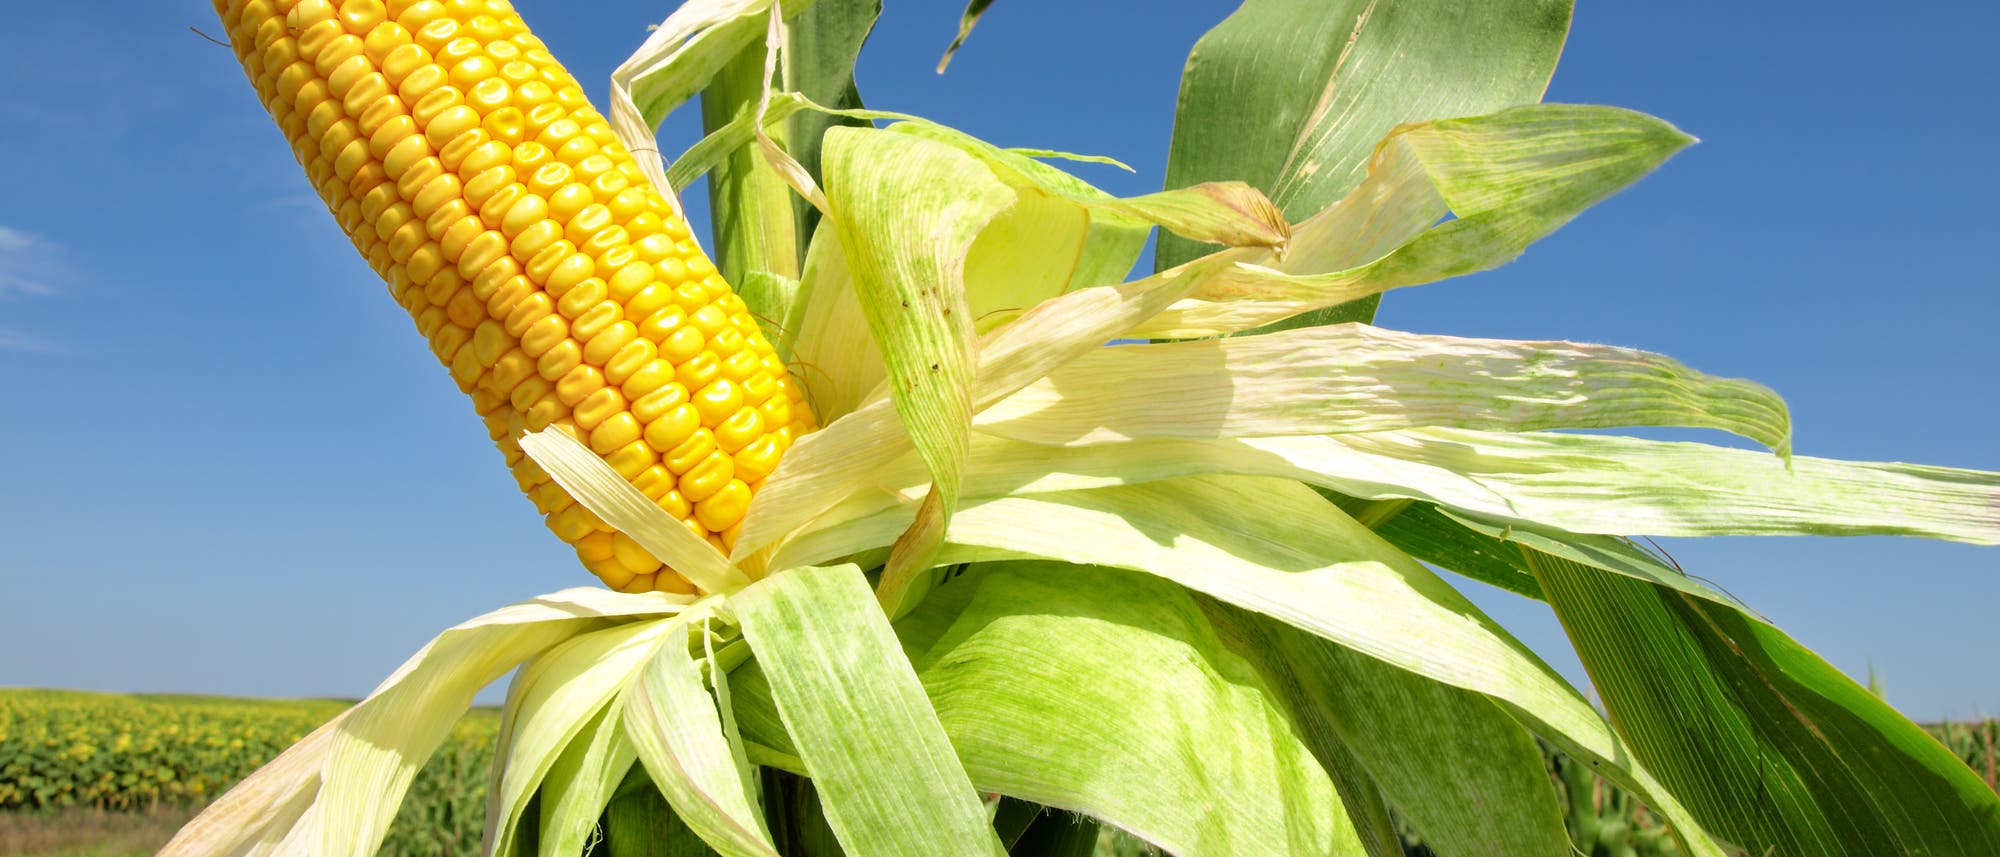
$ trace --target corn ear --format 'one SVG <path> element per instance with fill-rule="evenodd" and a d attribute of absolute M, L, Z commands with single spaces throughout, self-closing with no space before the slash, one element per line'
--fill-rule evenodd
<path fill-rule="evenodd" d="M 337 222 L 406 310 L 461 390 L 469 395 L 522 489 L 591 571 L 616 590 L 693 591 L 691 584 L 569 497 L 517 446 L 520 433 L 556 426 L 585 443 L 656 504 L 727 554 L 755 490 L 795 439 L 815 426 L 801 393 L 748 310 L 697 245 L 675 207 L 655 190 L 577 85 L 504 0 L 216 0 L 215 5 L 246 73 Z"/>

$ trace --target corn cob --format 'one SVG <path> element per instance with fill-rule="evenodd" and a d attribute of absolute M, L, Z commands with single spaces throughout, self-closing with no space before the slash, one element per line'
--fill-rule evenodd
<path fill-rule="evenodd" d="M 795 438 L 814 427 L 802 394 L 742 303 L 691 238 L 687 225 L 649 183 L 579 87 L 503 0 L 214 0 L 233 47 L 252 83 L 327 206 L 474 405 L 522 489 L 589 569 L 615 590 L 693 591 L 689 583 L 573 500 L 521 452 L 519 433 L 556 425 L 587 444 L 663 509 L 725 552 L 733 543 L 753 493 Z"/>

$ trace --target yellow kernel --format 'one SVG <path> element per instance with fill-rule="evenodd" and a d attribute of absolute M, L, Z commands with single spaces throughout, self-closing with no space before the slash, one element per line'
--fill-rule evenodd
<path fill-rule="evenodd" d="M 419 125 L 427 127 L 446 110 L 463 103 L 462 93 L 455 87 L 448 85 L 440 85 L 427 93 L 411 106 L 411 115 Z"/>
<path fill-rule="evenodd" d="M 711 530 L 724 530 L 737 524 L 742 520 L 750 504 L 752 493 L 744 481 L 731 479 L 720 491 L 695 505 L 695 516 L 703 525 Z"/>
<path fill-rule="evenodd" d="M 637 340 L 637 328 L 629 322 L 616 318 L 613 322 L 592 333 L 585 335 L 585 361 L 598 365 L 607 365 L 611 358 L 629 344 Z M 592 329 L 596 326 L 587 323 L 593 320 L 590 312 L 576 322 L 579 330 Z M 616 313 L 616 304 L 607 303 L 601 306 L 608 306 Z"/>
<path fill-rule="evenodd" d="M 561 377 L 556 386 L 558 398 L 567 406 L 574 407 L 595 392 L 606 389 L 601 371 L 587 364 L 581 364 L 571 369 Z"/>
<path fill-rule="evenodd" d="M 553 302 L 543 293 L 537 291 L 524 297 L 516 303 L 505 319 L 505 326 L 510 335 L 518 337 L 527 330 L 530 325 L 554 312 Z"/>
<path fill-rule="evenodd" d="M 558 310 L 567 317 L 578 318 L 603 301 L 606 295 L 607 289 L 603 280 L 593 277 L 580 281 L 558 299 Z M 580 258 L 583 254 L 576 254 L 575 258 Z"/>
<path fill-rule="evenodd" d="M 483 230 L 466 244 L 458 266 L 462 276 L 470 274 L 475 283 L 483 276 L 494 282 L 510 275 L 514 269 L 510 264 L 501 264 L 503 260 L 512 263 L 507 254 L 509 244 L 505 237 L 496 231 Z M 482 300 L 492 292 L 490 287 L 481 291 L 477 294 Z M 475 217 L 473 221 L 483 227 L 483 223 Z M 495 274 L 486 275 L 489 270 Z"/>
<path fill-rule="evenodd" d="M 526 130 L 526 119 L 519 109 L 511 105 L 504 105 L 491 109 L 482 122 L 482 127 L 496 140 L 505 142 L 511 145 L 521 144 Z"/>
<path fill-rule="evenodd" d="M 784 450 L 776 437 L 768 435 L 754 439 L 734 454 L 733 459 L 738 477 L 749 482 L 756 482 L 764 478 L 774 471 Z"/>
<path fill-rule="evenodd" d="M 677 383 L 668 383 L 636 399 L 627 396 L 632 402 L 631 408 L 635 416 L 643 423 L 649 424 L 659 419 L 672 409 L 688 402 L 688 392 Z M 695 413 L 693 425 L 699 425 L 698 411 Z"/>
<path fill-rule="evenodd" d="M 467 202 L 479 209 L 482 218 L 490 228 L 497 228 L 499 217 L 525 193 L 525 189 L 516 182 L 513 169 L 506 165 L 498 165 L 476 172 L 471 179 L 465 182 L 464 193 Z"/>
<path fill-rule="evenodd" d="M 637 579 L 633 573 L 627 570 L 612 557 L 600 560 L 585 560 L 584 564 L 587 570 L 597 577 L 609 588 L 616 591 L 629 591 Z"/>
<path fill-rule="evenodd" d="M 464 168 L 465 159 L 480 146 L 491 142 L 489 136 L 482 130 L 476 127 L 455 137 L 439 150 L 438 155 L 442 164 L 448 169 L 463 175 L 476 175 L 478 171 Z"/>
<path fill-rule="evenodd" d="M 655 504 L 674 518 L 684 520 L 692 515 L 692 504 L 688 501 L 676 490 L 671 490 L 664 495 L 655 499 Z"/>
<path fill-rule="evenodd" d="M 689 441 L 697 431 L 703 431 L 699 424 L 699 412 L 685 402 L 669 406 L 658 418 L 646 423 L 644 437 L 655 450 L 676 450 Z M 686 467 L 673 468 L 676 473 L 684 472 Z M 634 409 L 638 410 L 636 403 Z"/>
<path fill-rule="evenodd" d="M 478 128 L 480 119 L 479 114 L 470 107 L 461 104 L 445 109 L 424 126 L 426 138 L 434 147 L 441 147 L 460 134 Z"/>
<path fill-rule="evenodd" d="M 628 312 L 632 317 L 641 318 L 640 331 L 642 336 L 656 342 L 663 342 L 686 323 L 686 312 L 676 305 L 668 304 L 658 309 L 650 309 L 658 304 L 662 293 L 669 292 L 663 284 L 656 284 L 642 291 L 627 303 Z"/>
<path fill-rule="evenodd" d="M 636 575 L 624 586 L 616 587 L 617 591 L 630 594 L 635 594 L 653 591 L 656 581 L 656 574 L 649 573 Z"/>
<path fill-rule="evenodd" d="M 695 503 L 698 511 L 704 501 L 724 488 L 734 476 L 733 460 L 726 454 L 719 451 L 713 451 L 703 457 L 691 468 L 681 475 L 677 488 L 685 498 Z"/>
<path fill-rule="evenodd" d="M 417 71 L 430 66 L 432 55 L 422 46 L 412 43 L 396 46 L 388 52 L 381 61 L 381 70 L 389 86 L 400 88 L 401 84 Z"/>
<path fill-rule="evenodd" d="M 551 256 L 541 269 L 533 261 L 562 243 L 562 226 L 556 226 L 555 220 L 537 220 L 514 237 L 514 258 L 526 258 L 528 262 L 528 278 L 542 282 L 548 279 L 548 267 L 568 254 L 568 250 Z"/>
<path fill-rule="evenodd" d="M 581 429 L 589 431 L 614 414 L 624 412 L 628 409 L 626 400 L 616 388 L 608 387 L 600 387 L 574 406 L 574 418 Z"/>
<path fill-rule="evenodd" d="M 754 407 L 745 406 L 738 409 L 715 428 L 718 443 L 724 451 L 733 454 L 744 448 L 753 441 L 764 435 L 766 428 L 762 414 Z"/>
<path fill-rule="evenodd" d="M 524 192 L 506 211 L 499 225 L 499 230 L 510 239 L 515 238 L 529 227 L 547 219 L 547 203 L 541 196 Z"/>
<path fill-rule="evenodd" d="M 439 66 L 432 64 L 426 64 L 409 71 L 397 86 L 397 94 L 407 103 L 414 105 L 436 88 L 445 84 L 447 80 L 445 71 Z"/>
<path fill-rule="evenodd" d="M 568 337 L 569 329 L 567 321 L 559 315 L 552 314 L 540 318 L 530 325 L 521 335 L 521 345 L 529 355 L 539 358 Z"/>
<path fill-rule="evenodd" d="M 568 254 L 555 265 L 545 277 L 545 284 L 552 295 L 560 299 L 581 282 L 593 276 L 595 271 L 595 264 L 593 259 L 581 253 Z"/>
<path fill-rule="evenodd" d="M 600 455 L 606 454 L 641 438 L 644 430 L 630 412 L 613 415 L 602 422 L 589 433 L 589 446 Z"/>
<path fill-rule="evenodd" d="M 700 331 L 690 325 L 683 325 L 659 342 L 659 352 L 663 358 L 676 363 L 684 364 L 704 352 L 706 342 Z"/>
<path fill-rule="evenodd" d="M 716 381 L 720 376 L 720 363 L 713 351 L 704 349 L 682 363 L 677 367 L 676 380 L 691 390 L 699 391 Z M 726 416 L 728 412 L 724 412 L 721 416 Z M 706 421 L 712 425 L 715 421 Z"/>
<path fill-rule="evenodd" d="M 622 321 L 622 311 L 616 303 L 609 301 L 600 301 L 576 316 L 572 322 L 573 334 L 578 341 L 587 344 L 612 325 Z M 557 308 L 561 311 L 563 302 L 559 300 Z M 602 361 L 591 361 L 598 364 Z"/>
<path fill-rule="evenodd" d="M 581 346 L 572 339 L 565 339 L 537 359 L 537 371 L 544 378 L 552 381 L 562 377 L 582 363 Z"/>
<path fill-rule="evenodd" d="M 470 89 L 479 83 L 493 78 L 497 73 L 497 65 L 489 58 L 475 54 L 464 58 L 450 69 L 450 78 L 453 83 L 463 89 Z M 483 49 L 475 43 L 474 50 Z M 500 100 L 505 101 L 504 94 Z"/>
<path fill-rule="evenodd" d="M 605 461 L 623 477 L 629 481 L 657 463 L 658 458 L 654 451 L 642 439 L 626 445 L 605 455 Z"/>
<path fill-rule="evenodd" d="M 487 377 L 490 386 L 496 391 L 510 394 L 518 386 L 534 375 L 534 361 L 522 350 L 517 347 L 509 350 L 495 360 Z"/>
<path fill-rule="evenodd" d="M 484 114 L 508 105 L 512 92 L 505 79 L 495 76 L 489 76 L 475 82 L 460 85 L 467 86 L 469 102 Z M 461 63 L 454 71 L 454 75 L 466 67 L 466 63 Z"/>
<path fill-rule="evenodd" d="M 741 388 L 737 383 L 726 378 L 718 378 L 696 390 L 691 400 L 701 414 L 704 425 L 717 426 L 743 408 L 743 396 Z"/>
<path fill-rule="evenodd" d="M 606 532 L 593 532 L 577 540 L 575 547 L 580 559 L 586 562 L 600 562 L 612 559 L 614 550 L 613 545 L 615 534 Z"/>
<path fill-rule="evenodd" d="M 727 326 L 727 318 L 721 309 L 711 304 L 707 304 L 699 307 L 690 314 L 689 321 L 707 337 L 713 337 Z"/>
<path fill-rule="evenodd" d="M 675 380 L 675 369 L 669 361 L 656 359 L 648 363 L 632 374 L 622 386 L 624 394 L 629 398 L 636 401 Z"/>
<path fill-rule="evenodd" d="M 518 170 L 524 174 L 531 175 L 549 160 L 551 155 L 547 148 L 531 141 L 515 144 L 514 151 L 514 161 Z"/>
<path fill-rule="evenodd" d="M 678 445 L 671 447 L 661 447 L 663 462 L 671 470 L 678 474 L 684 475 L 708 456 L 719 451 L 712 432 L 706 428 L 697 428 Z"/>
<path fill-rule="evenodd" d="M 398 24 L 391 22 L 386 22 L 368 30 L 363 36 L 364 54 L 374 65 L 381 66 L 390 52 L 395 49 L 412 43 L 412 37 L 408 30 Z M 369 0 L 353 0 L 364 3 Z"/>
<path fill-rule="evenodd" d="M 674 488 L 677 478 L 663 466 L 655 463 L 631 479 L 632 485 L 650 499 L 657 501 Z"/>
<path fill-rule="evenodd" d="M 579 183 L 560 183 L 554 190 L 550 198 L 552 214 L 556 219 L 566 222 L 593 203 L 594 198 L 586 185 Z M 569 169 L 565 166 L 563 174 L 566 180 Z"/>

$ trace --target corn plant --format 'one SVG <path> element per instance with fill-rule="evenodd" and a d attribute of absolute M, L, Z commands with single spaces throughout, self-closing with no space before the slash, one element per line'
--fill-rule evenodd
<path fill-rule="evenodd" d="M 1568 30 L 1569 1 L 1249 0 L 1197 43 L 1185 68 L 1164 191 L 1117 199 L 1060 168 L 1064 154 L 1000 148 L 936 123 L 864 105 L 851 69 L 879 9 L 870 0 L 692 0 L 664 20 L 615 74 L 607 119 L 502 0 L 216 0 L 230 45 L 330 211 L 418 325 L 551 528 L 601 582 L 505 607 L 445 631 L 368 697 L 222 797 L 164 853 L 371 853 L 415 773 L 481 688 L 514 668 L 487 797 L 483 847 L 492 854 L 1086 854 L 1102 824 L 1177 855 L 1398 854 L 1391 805 L 1437 854 L 1565 855 L 1573 848 L 1537 736 L 1646 806 L 1683 855 L 2000 853 L 2000 802 L 1963 763 L 1888 706 L 1751 612 L 1626 540 L 1627 535 L 1895 534 L 2000 543 L 2000 474 L 1794 456 L 1786 407 L 1771 390 L 1626 348 L 1417 335 L 1368 325 L 1380 294 L 1498 266 L 1692 142 L 1664 120 L 1612 107 L 1538 104 Z M 1546 601 L 1568 630 L 1610 714 L 1606 717 L 1424 563 Z M 1672 425 L 1734 432 L 1768 452 L 1569 431 Z M 667 164 L 653 155 L 665 114 L 698 96 L 707 136 Z M 712 258 L 692 239 L 675 194 L 705 174 L 716 212 Z M 1156 227 L 1155 271 L 1126 279 Z"/>

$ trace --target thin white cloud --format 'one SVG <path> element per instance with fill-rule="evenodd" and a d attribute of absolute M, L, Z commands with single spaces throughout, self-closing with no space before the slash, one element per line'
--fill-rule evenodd
<path fill-rule="evenodd" d="M 0 325 L 0 351 L 8 350 L 44 353 L 55 352 L 60 350 L 54 343 L 4 325 Z"/>
<path fill-rule="evenodd" d="M 57 283 L 67 275 L 67 269 L 59 246 L 32 233 L 0 225 L 0 300 L 21 297 L 53 296 L 58 290 Z"/>

